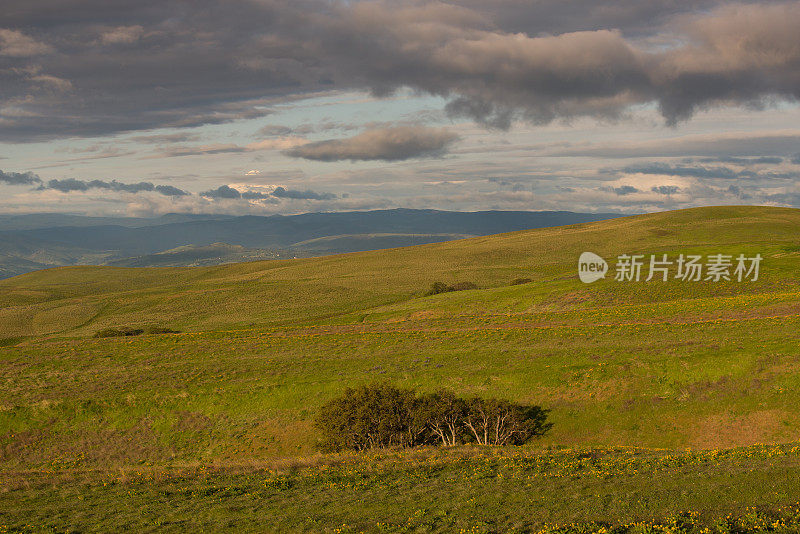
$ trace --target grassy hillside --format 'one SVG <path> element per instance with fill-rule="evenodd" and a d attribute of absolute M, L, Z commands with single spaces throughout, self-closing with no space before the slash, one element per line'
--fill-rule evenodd
<path fill-rule="evenodd" d="M 448 531 L 459 528 L 490 532 L 558 522 L 663 518 L 698 501 L 707 519 L 757 503 L 767 511 L 800 500 L 796 487 L 797 447 L 729 452 L 732 463 L 693 468 L 692 456 L 667 461 L 668 466 L 690 466 L 664 475 L 687 494 L 676 500 L 648 485 L 652 464 L 632 468 L 631 459 L 614 451 L 599 471 L 568 473 L 550 460 L 548 448 L 579 447 L 562 460 L 569 466 L 597 455 L 590 448 L 703 449 L 715 459 L 721 448 L 800 441 L 800 209 L 724 207 L 677 211 L 404 248 L 306 259 L 253 262 L 212 267 L 147 269 L 68 266 L 0 281 L 0 479 L 10 516 L 0 513 L 0 524 L 21 528 L 29 516 L 57 530 L 98 521 L 113 531 L 132 510 L 116 510 L 120 492 L 146 504 L 148 521 L 127 525 L 145 532 L 171 516 L 173 531 L 192 525 L 216 531 L 250 524 L 253 514 L 281 514 L 266 529 L 308 531 L 343 530 Z M 466 395 L 500 396 L 549 408 L 554 426 L 546 436 L 510 454 L 528 459 L 486 466 L 481 453 L 470 448 L 432 466 L 409 453 L 375 476 L 369 464 L 326 458 L 323 478 L 304 470 L 287 478 L 267 468 L 281 458 L 311 457 L 317 435 L 311 423 L 318 407 L 347 386 L 383 381 L 428 391 L 444 386 Z M 758 282 L 615 282 L 611 276 L 587 286 L 577 279 L 577 259 L 582 251 L 594 251 L 613 263 L 619 254 L 761 254 L 764 258 Z M 435 503 L 419 496 L 385 505 L 372 527 L 348 511 L 383 501 L 417 483 L 442 490 Z M 121 327 L 169 327 L 182 333 L 116 338 L 92 338 L 99 329 Z M 479 289 L 424 296 L 434 281 L 476 283 Z M 593 505 L 589 514 L 556 502 L 560 495 Z M 552 464 L 557 474 L 528 473 L 527 462 Z M 319 507 L 305 517 L 301 496 L 308 494 Z M 500 508 L 466 498 L 479 489 Z M 541 488 L 539 505 L 531 505 L 531 483 Z M 172 516 L 165 510 L 186 496 L 187 502 Z M 133 481 L 117 481 L 120 472 L 130 474 Z M 522 515 L 539 509 L 536 519 Z M 686 495 L 706 495 L 693 502 Z"/>
<path fill-rule="evenodd" d="M 626 445 L 657 447 L 715 447 L 800 439 L 800 355 L 797 348 L 800 335 L 800 210 L 728 206 L 688 210 L 405 248 L 308 259 L 246 263 L 207 268 L 129 269 L 102 267 L 57 268 L 0 281 L 0 384 L 0 460 L 8 465 L 38 465 L 83 453 L 82 463 L 192 461 L 262 458 L 313 453 L 315 435 L 310 422 L 317 406 L 349 385 L 383 380 L 427 390 L 443 385 L 467 394 L 497 395 L 551 407 L 554 425 L 543 444 Z M 760 253 L 765 259 L 758 282 L 615 282 L 609 278 L 586 286 L 576 279 L 577 256 L 586 249 L 612 260 L 621 253 Z M 105 327 L 154 325 L 182 330 L 180 334 L 94 340 L 91 335 Z M 429 296 L 422 294 L 435 281 L 474 281 L 481 289 Z M 530 284 L 510 285 L 512 278 L 532 278 Z"/>
<path fill-rule="evenodd" d="M 428 311 L 445 316 L 465 304 L 479 313 L 530 312 L 621 303 L 629 304 L 678 299 L 792 291 L 800 282 L 794 275 L 800 236 L 800 211 L 786 208 L 729 207 L 696 209 L 632 217 L 594 223 L 505 234 L 414 247 L 287 261 L 254 262 L 197 269 L 119 269 L 104 267 L 77 267 L 43 270 L 0 282 L 0 326 L 7 337 L 59 333 L 82 335 L 109 324 L 165 321 L 190 330 L 234 328 L 252 325 L 295 325 L 300 321 L 317 323 L 335 317 L 348 322 L 347 313 L 385 313 L 381 306 L 405 302 L 409 309 Z M 770 255 L 762 279 L 757 284 L 617 284 L 606 280 L 587 288 L 574 276 L 578 254 L 589 249 L 609 259 L 623 253 L 702 252 L 759 252 Z M 437 279 L 447 282 L 469 280 L 486 289 L 465 295 L 449 295 L 426 300 L 415 299 Z M 505 288 L 513 277 L 531 277 L 535 282 L 523 287 Z M 41 320 L 67 309 L 82 311 L 59 320 Z"/>

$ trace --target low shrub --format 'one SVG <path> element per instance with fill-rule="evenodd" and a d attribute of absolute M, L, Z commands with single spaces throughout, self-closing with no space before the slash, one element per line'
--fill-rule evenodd
<path fill-rule="evenodd" d="M 475 283 L 466 281 L 467 282 L 458 282 L 452 285 L 448 285 L 442 282 L 434 282 L 425 296 L 429 296 L 447 292 L 459 291 L 477 289 L 478 287 Z"/>
<path fill-rule="evenodd" d="M 475 283 L 471 282 L 458 282 L 449 287 L 449 291 L 459 291 L 476 289 L 479 287 Z"/>
<path fill-rule="evenodd" d="M 137 336 L 143 334 L 163 334 L 178 333 L 180 332 L 166 327 L 152 326 L 144 328 L 136 328 L 123 326 L 121 327 L 107 328 L 99 331 L 94 334 L 95 338 L 119 337 L 130 336 Z"/>
<path fill-rule="evenodd" d="M 123 327 L 119 327 L 115 328 L 107 328 L 99 331 L 93 336 L 96 338 L 117 337 L 130 336 L 136 336 L 144 333 L 144 330 L 139 328 Z"/>
<path fill-rule="evenodd" d="M 532 282 L 532 279 L 528 278 L 515 278 L 517 279 L 512 280 L 510 284 L 511 285 L 519 285 L 528 283 Z"/>

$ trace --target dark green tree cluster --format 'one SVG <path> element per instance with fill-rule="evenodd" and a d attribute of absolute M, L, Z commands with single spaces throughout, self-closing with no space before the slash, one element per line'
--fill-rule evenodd
<path fill-rule="evenodd" d="M 447 390 L 426 394 L 417 394 L 414 390 L 397 388 L 386 383 L 345 389 L 344 395 L 330 401 L 321 407 L 315 422 L 322 435 L 320 449 L 330 452 L 395 447 L 411 447 L 423 445 L 454 446 L 458 444 L 471 442 L 483 445 L 520 445 L 545 432 L 552 426 L 547 421 L 547 411 L 538 406 L 524 406 L 502 399 L 462 398 Z"/>

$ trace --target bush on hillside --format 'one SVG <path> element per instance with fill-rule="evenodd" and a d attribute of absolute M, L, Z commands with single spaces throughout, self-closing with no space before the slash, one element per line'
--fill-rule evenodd
<path fill-rule="evenodd" d="M 115 337 L 132 336 L 136 336 L 144 333 L 144 330 L 139 328 L 123 327 L 119 327 L 115 328 L 107 328 L 99 331 L 93 336 L 97 338 Z"/>
<path fill-rule="evenodd" d="M 532 279 L 528 278 L 515 278 L 517 279 L 512 280 L 510 284 L 511 285 L 519 285 L 528 283 L 532 282 Z"/>
<path fill-rule="evenodd" d="M 452 285 L 448 285 L 442 282 L 434 282 L 426 295 L 429 296 L 447 292 L 477 289 L 478 287 L 474 282 L 458 282 Z"/>
<path fill-rule="evenodd" d="M 150 326 L 145 329 L 144 333 L 149 334 L 165 334 L 180 333 L 180 331 L 176 330 L 166 327 L 154 326 Z"/>
<path fill-rule="evenodd" d="M 124 326 L 120 327 L 112 328 L 107 328 L 99 331 L 94 334 L 95 338 L 119 337 L 130 336 L 137 336 L 143 334 L 160 334 L 179 333 L 179 331 L 164 327 L 156 326 L 152 326 L 145 328 L 135 328 Z"/>
<path fill-rule="evenodd" d="M 468 282 L 458 282 L 449 287 L 449 291 L 459 291 L 476 289 L 479 287 L 475 283 L 466 281 Z"/>
<path fill-rule="evenodd" d="M 375 384 L 356 388 L 347 388 L 342 396 L 331 400 L 321 408 L 314 423 L 323 436 L 318 446 L 324 451 L 331 452 L 426 445 L 452 446 L 473 441 L 481 445 L 521 445 L 536 436 L 544 434 L 552 425 L 546 423 L 547 411 L 538 406 L 522 406 L 503 399 L 464 399 L 447 390 L 440 390 L 434 393 L 418 395 L 414 390 L 397 388 L 386 384 Z"/>

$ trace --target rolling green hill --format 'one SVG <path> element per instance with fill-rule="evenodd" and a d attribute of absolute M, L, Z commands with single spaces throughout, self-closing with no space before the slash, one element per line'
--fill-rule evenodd
<path fill-rule="evenodd" d="M 242 465 L 313 454 L 316 435 L 311 423 L 317 407 L 349 386 L 382 380 L 427 391 L 444 385 L 462 394 L 499 396 L 550 408 L 553 429 L 528 449 L 554 446 L 712 449 L 800 441 L 800 210 L 759 207 L 714 207 L 659 213 L 563 227 L 524 231 L 413 247 L 294 260 L 279 260 L 194 268 L 135 269 L 107 267 L 69 267 L 39 271 L 0 282 L 0 470 L 42 469 L 61 465 L 80 468 L 139 465 Z M 593 251 L 613 264 L 620 254 L 759 254 L 764 258 L 759 281 L 617 282 L 611 276 L 587 286 L 577 279 L 577 259 L 583 251 Z M 103 327 L 165 326 L 183 333 L 117 338 L 92 338 Z M 476 283 L 479 289 L 424 296 L 435 281 Z"/>

